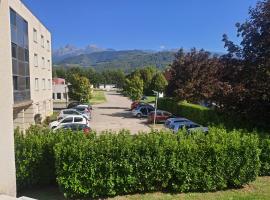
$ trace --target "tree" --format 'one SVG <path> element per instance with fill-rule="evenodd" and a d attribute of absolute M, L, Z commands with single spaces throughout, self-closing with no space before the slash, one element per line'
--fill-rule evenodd
<path fill-rule="evenodd" d="M 89 79 L 78 74 L 74 74 L 69 76 L 69 83 L 72 85 L 69 85 L 69 96 L 74 100 L 84 102 L 89 102 L 92 96 L 92 88 L 91 90 Z"/>
<path fill-rule="evenodd" d="M 190 52 L 186 53 L 181 48 L 176 55 L 175 59 L 171 66 L 170 70 L 171 78 L 170 78 L 166 93 L 170 96 L 174 96 L 182 100 L 186 100 L 197 103 L 199 101 L 209 101 L 213 96 L 216 90 L 219 86 L 219 81 L 217 77 L 217 73 L 221 63 L 220 62 L 217 56 L 213 56 L 208 52 L 203 50 L 197 51 L 194 47 Z"/>
<path fill-rule="evenodd" d="M 130 79 L 126 79 L 124 89 L 125 94 L 133 101 L 141 99 L 141 98 L 143 94 L 143 82 L 140 78 L 139 76 L 135 76 Z"/>
<path fill-rule="evenodd" d="M 151 89 L 156 91 L 160 93 L 164 92 L 165 89 L 168 84 L 167 80 L 166 79 L 162 73 L 161 72 L 157 72 L 159 73 L 155 74 L 152 80 L 150 87 Z"/>
<path fill-rule="evenodd" d="M 228 51 L 228 54 L 223 58 L 223 62 L 229 63 L 223 71 L 232 71 L 233 77 L 228 79 L 228 77 L 222 75 L 221 78 L 224 84 L 230 87 L 230 92 L 222 91 L 222 97 L 218 99 L 223 106 L 224 109 L 240 113 L 246 117 L 251 119 L 262 120 L 270 119 L 270 22 L 270 0 L 265 0 L 257 3 L 256 8 L 250 9 L 249 13 L 250 17 L 242 24 L 238 23 L 236 24 L 238 37 L 243 38 L 239 46 L 230 41 L 226 35 L 223 36 L 223 40 Z M 231 104 L 232 101 L 231 96 L 237 96 L 233 100 L 234 104 Z"/>

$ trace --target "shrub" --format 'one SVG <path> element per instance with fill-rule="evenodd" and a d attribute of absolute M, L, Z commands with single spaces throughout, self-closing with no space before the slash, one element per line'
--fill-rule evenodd
<path fill-rule="evenodd" d="M 237 114 L 233 115 L 232 114 L 228 115 L 206 107 L 195 104 L 189 103 L 185 101 L 177 101 L 172 98 L 160 98 L 158 101 L 158 108 L 164 110 L 166 110 L 176 115 L 177 116 L 181 116 L 189 119 L 197 123 L 207 126 L 207 125 L 224 126 L 228 129 L 232 130 L 236 128 L 239 129 L 245 129 L 251 131 L 254 129 L 254 123 L 250 122 L 245 119 L 241 118 Z M 263 128 L 265 126 L 258 126 L 259 128 Z"/>
<path fill-rule="evenodd" d="M 261 166 L 260 171 L 260 175 L 265 176 L 270 176 L 270 137 L 266 138 L 262 138 L 260 141 L 260 147 L 261 151 L 260 158 Z"/>
<path fill-rule="evenodd" d="M 87 137 L 82 134 L 67 133 L 55 147 L 56 169 L 57 181 L 66 196 L 70 198 L 99 197 L 104 197 L 137 192 L 160 191 L 164 190 L 174 192 L 203 191 L 211 191 L 233 187 L 239 187 L 254 180 L 258 173 L 260 165 L 259 158 L 258 137 L 254 135 L 244 135 L 240 132 L 234 131 L 227 133 L 224 129 L 212 128 L 207 135 L 200 133 L 195 133 L 188 136 L 184 131 L 177 134 L 172 134 L 166 131 L 152 132 L 148 134 L 142 133 L 138 135 L 132 136 L 127 131 L 123 131 L 118 134 L 107 132 L 98 136 L 91 134 Z"/>
<path fill-rule="evenodd" d="M 25 188 L 30 187 L 36 185 L 44 185 L 48 184 L 55 183 L 56 178 L 55 173 L 55 164 L 53 148 L 57 140 L 57 136 L 50 133 L 50 130 L 39 127 L 32 127 L 24 134 L 16 130 L 15 133 L 15 160 L 16 166 L 17 186 L 19 190 Z"/>

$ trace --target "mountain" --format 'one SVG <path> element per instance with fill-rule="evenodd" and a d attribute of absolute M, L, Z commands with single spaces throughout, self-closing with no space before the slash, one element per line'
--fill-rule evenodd
<path fill-rule="evenodd" d="M 175 51 L 165 51 L 157 52 L 138 50 L 124 50 L 120 51 L 112 50 L 103 50 L 103 51 L 99 49 L 94 52 L 90 53 L 77 54 L 78 50 L 74 49 L 73 47 L 60 50 L 65 54 L 60 60 L 54 60 L 55 67 L 56 66 L 70 67 L 73 66 L 92 67 L 99 71 L 106 69 L 122 69 L 127 72 L 131 71 L 136 68 L 152 65 L 154 65 L 161 69 L 162 69 L 169 65 L 174 60 Z"/>
<path fill-rule="evenodd" d="M 67 58 L 83 54 L 89 54 L 95 52 L 110 51 L 114 51 L 114 49 L 108 49 L 99 47 L 93 44 L 88 45 L 85 47 L 81 48 L 77 48 L 77 47 L 73 45 L 68 44 L 65 46 L 60 48 L 53 51 L 53 60 L 54 62 L 58 62 L 66 58 Z"/>

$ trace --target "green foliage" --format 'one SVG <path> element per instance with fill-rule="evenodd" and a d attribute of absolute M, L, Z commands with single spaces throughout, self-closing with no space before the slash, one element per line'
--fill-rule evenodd
<path fill-rule="evenodd" d="M 172 98 L 159 98 L 158 101 L 158 108 L 164 110 L 166 110 L 176 115 L 176 116 L 180 116 L 185 117 L 191 120 L 200 124 L 206 125 L 217 122 L 222 122 L 221 118 L 215 111 L 205 107 L 198 105 L 185 102 L 187 101 L 182 101 L 178 102 Z"/>
<path fill-rule="evenodd" d="M 44 129 L 40 127 L 32 127 L 24 134 L 16 130 L 15 133 L 15 152 L 16 172 L 17 186 L 19 190 L 21 189 L 38 185 L 47 185 L 52 184 L 56 182 L 55 168 L 55 164 L 53 148 L 55 144 L 59 140 L 56 135 L 52 135 L 48 129 Z"/>
<path fill-rule="evenodd" d="M 92 88 L 91 90 L 89 79 L 83 76 L 81 76 L 78 74 L 71 74 L 68 80 L 71 85 L 69 85 L 69 96 L 74 100 L 80 101 L 83 102 L 89 102 L 92 96 Z"/>
<path fill-rule="evenodd" d="M 89 66 L 93 68 L 97 71 L 101 72 L 105 70 L 115 70 L 120 69 L 124 71 L 125 73 L 129 73 L 133 71 L 144 66 L 156 66 L 160 69 L 164 69 L 167 66 L 173 61 L 175 52 L 170 51 L 154 52 L 156 53 L 142 51 L 138 50 L 128 50 L 124 51 L 109 51 L 97 52 L 89 54 L 84 54 L 67 58 L 61 61 L 54 63 L 60 66 L 67 67 L 77 65 L 84 67 L 89 67 Z"/>
<path fill-rule="evenodd" d="M 129 79 L 126 79 L 124 87 L 124 92 L 130 99 L 134 101 L 137 100 L 141 99 L 141 98 L 143 94 L 143 80 L 141 80 L 139 76 L 134 76 Z"/>
<path fill-rule="evenodd" d="M 133 136 L 124 130 L 118 134 L 108 132 L 99 136 L 94 134 L 87 137 L 75 134 L 70 134 L 55 146 L 57 173 L 57 180 L 66 197 L 75 198 L 104 197 L 137 192 L 158 191 L 164 190 L 174 192 L 203 191 L 213 191 L 233 187 L 239 187 L 252 181 L 256 178 L 259 168 L 259 159 L 258 138 L 253 135 L 243 135 L 236 131 L 228 133 L 222 129 L 213 128 L 207 135 L 199 133 L 188 135 L 183 131 L 175 135 L 165 131 L 155 132 Z"/>
<path fill-rule="evenodd" d="M 156 73 L 152 79 L 150 86 L 150 89 L 157 91 L 160 93 L 164 92 L 165 89 L 168 84 L 168 83 L 163 74 L 159 72 L 157 73 Z"/>
<path fill-rule="evenodd" d="M 265 176 L 270 176 L 270 137 L 266 138 L 262 138 L 260 141 L 260 147 L 261 151 L 260 160 L 261 162 L 260 175 Z"/>

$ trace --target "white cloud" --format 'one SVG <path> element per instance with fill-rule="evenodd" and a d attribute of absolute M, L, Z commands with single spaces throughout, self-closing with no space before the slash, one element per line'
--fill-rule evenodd
<path fill-rule="evenodd" d="M 163 50 L 167 47 L 164 45 L 160 45 L 160 49 Z"/>

